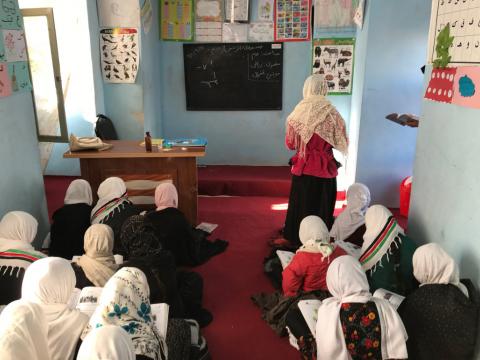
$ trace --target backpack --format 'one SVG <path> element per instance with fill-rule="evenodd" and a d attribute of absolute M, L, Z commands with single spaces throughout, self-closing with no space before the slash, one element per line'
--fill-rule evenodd
<path fill-rule="evenodd" d="M 95 132 L 96 136 L 100 138 L 102 140 L 118 140 L 118 136 L 112 121 L 111 119 L 102 114 L 98 114 L 97 117 L 97 121 L 95 127 Z"/>

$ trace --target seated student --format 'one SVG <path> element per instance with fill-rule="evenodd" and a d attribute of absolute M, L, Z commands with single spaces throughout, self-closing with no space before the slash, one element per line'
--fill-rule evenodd
<path fill-rule="evenodd" d="M 0 316 L 0 359 L 5 360 L 51 360 L 47 342 L 47 338 L 48 326 L 42 310 L 39 305 L 22 300 L 17 300 L 9 304 L 3 311 Z"/>
<path fill-rule="evenodd" d="M 50 235 L 51 242 L 49 249 L 49 255 L 52 256 L 62 257 L 69 260 L 75 255 L 79 255 L 83 253 L 83 239 L 85 232 L 90 225 L 90 215 L 92 208 L 92 193 L 90 185 L 87 181 L 80 179 L 76 179 L 70 184 L 67 190 L 64 201 L 65 205 L 56 211 L 52 217 L 53 222 L 51 226 Z"/>
<path fill-rule="evenodd" d="M 178 266 L 193 266 L 203 263 L 213 256 L 223 252 L 228 245 L 228 242 L 223 240 L 215 240 L 213 243 L 207 240 L 204 232 L 194 229 L 181 211 L 177 209 L 178 203 L 178 194 L 174 185 L 170 183 L 163 183 L 157 186 L 155 193 L 155 198 L 156 210 L 147 214 L 148 218 L 154 226 L 156 234 L 162 243 L 163 247 L 174 255 L 176 262 Z"/>
<path fill-rule="evenodd" d="M 336 241 L 341 241 L 350 242 L 358 246 L 362 246 L 364 233 L 366 229 L 365 224 L 365 215 L 371 200 L 369 189 L 364 185 L 360 183 L 352 184 L 347 191 L 347 206 L 339 215 L 335 220 L 329 235 Z"/>
<path fill-rule="evenodd" d="M 128 198 L 126 186 L 123 180 L 117 177 L 110 177 L 103 181 L 98 188 L 97 194 L 99 199 L 91 214 L 91 224 L 96 224 L 100 223 L 108 225 L 112 228 L 114 235 L 114 249 L 115 253 L 122 253 L 120 244 L 119 243 L 121 227 L 124 221 L 131 216 L 139 214 L 140 211 Z"/>
<path fill-rule="evenodd" d="M 162 245 L 156 236 L 153 227 L 148 218 L 140 215 L 135 215 L 126 220 L 122 228 L 121 239 L 122 245 L 125 250 L 128 259 L 122 266 L 139 268 L 146 274 L 150 289 L 150 301 L 154 303 L 165 302 L 170 305 L 170 315 L 174 318 L 192 318 L 198 321 L 200 326 L 205 326 L 213 320 L 212 315 L 202 307 L 203 293 L 203 279 L 197 273 L 185 271 L 177 271 L 172 254 L 166 250 L 162 249 Z"/>
<path fill-rule="evenodd" d="M 121 269 L 106 283 L 97 307 L 82 335 L 83 341 L 92 330 L 105 325 L 114 325 L 122 327 L 128 334 L 133 343 L 134 348 L 137 360 L 142 359 L 165 360 L 167 357 L 167 351 L 165 341 L 159 334 L 153 322 L 152 317 L 149 298 L 149 289 L 147 280 L 143 272 L 136 268 L 130 267 L 126 267 Z"/>
<path fill-rule="evenodd" d="M 113 254 L 113 231 L 108 225 L 100 224 L 94 224 L 87 229 L 84 238 L 84 246 L 85 254 L 71 264 L 76 276 L 76 287 L 82 289 L 87 286 L 103 287 L 108 280 L 113 276 L 118 267 L 115 262 Z"/>
<path fill-rule="evenodd" d="M 126 330 L 119 326 L 111 325 L 106 325 L 94 329 L 86 336 L 84 341 L 83 341 L 76 359 L 79 360 L 99 360 L 110 359 L 135 360 L 135 350 L 131 339 Z"/>
<path fill-rule="evenodd" d="M 35 237 L 37 232 L 38 223 L 36 219 L 28 213 L 21 211 L 13 211 L 6 214 L 0 222 L 0 305 L 6 305 L 15 300 L 21 298 L 21 287 L 25 271 L 34 261 L 46 257 L 42 253 L 35 251 L 31 244 Z"/>
<path fill-rule="evenodd" d="M 73 310 L 68 307 L 68 303 L 75 288 L 75 274 L 71 267 L 70 262 L 65 259 L 56 257 L 49 257 L 37 261 L 28 268 L 23 279 L 22 290 L 22 299 L 38 304 L 46 317 L 48 328 L 48 333 L 47 337 L 49 350 L 52 360 L 73 360 L 82 330 L 88 321 L 88 316 L 77 310 Z"/>
<path fill-rule="evenodd" d="M 336 258 L 346 254 L 344 250 L 329 243 L 329 232 L 323 220 L 317 216 L 311 215 L 304 218 L 300 223 L 299 236 L 302 245 L 297 251 L 289 265 L 285 268 L 282 274 L 283 279 L 282 286 L 285 296 L 295 296 L 302 292 L 306 292 L 318 290 L 326 290 L 326 275 L 329 264 Z"/>
<path fill-rule="evenodd" d="M 404 296 L 412 292 L 417 286 L 413 273 L 412 258 L 416 245 L 404 234 L 404 230 L 400 227 L 390 211 L 385 207 L 381 205 L 374 205 L 368 209 L 365 218 L 366 230 L 359 260 L 366 273 L 370 286 L 370 290 L 373 292 L 379 288 L 383 288 L 387 290 Z"/>
<path fill-rule="evenodd" d="M 407 344 L 410 359 L 424 360 L 437 359 L 449 359 L 462 360 L 473 359 L 478 329 L 479 299 L 476 291 L 470 281 L 470 291 L 460 282 L 458 267 L 454 261 L 439 245 L 432 243 L 419 247 L 415 252 L 413 258 L 413 269 L 415 277 L 420 283 L 420 287 L 408 296 L 402 303 L 399 310 L 409 336 Z"/>
<path fill-rule="evenodd" d="M 317 359 L 333 360 L 390 359 L 408 359 L 406 344 L 407 334 L 399 316 L 389 301 L 374 298 L 369 291 L 369 285 L 364 272 L 358 260 L 350 256 L 341 256 L 333 261 L 328 270 L 327 277 L 328 290 L 333 296 L 323 301 L 319 308 L 316 330 Z"/>

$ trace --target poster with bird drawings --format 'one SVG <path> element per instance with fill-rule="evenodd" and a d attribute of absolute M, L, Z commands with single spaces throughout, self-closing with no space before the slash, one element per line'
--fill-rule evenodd
<path fill-rule="evenodd" d="M 313 39 L 312 73 L 324 75 L 328 88 L 328 95 L 349 95 L 352 91 L 354 52 L 354 38 L 331 38 L 327 39 Z"/>
<path fill-rule="evenodd" d="M 131 28 L 109 28 L 100 30 L 101 65 L 104 81 L 108 83 L 135 83 L 138 70 L 140 52 L 138 38 L 138 33 L 137 29 Z"/>

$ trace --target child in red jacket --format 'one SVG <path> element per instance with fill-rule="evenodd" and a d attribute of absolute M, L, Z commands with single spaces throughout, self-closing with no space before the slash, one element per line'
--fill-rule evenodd
<path fill-rule="evenodd" d="M 329 242 L 330 237 L 329 232 L 325 224 L 320 217 L 312 215 L 304 218 L 300 224 L 299 237 L 303 245 L 298 250 L 290 263 L 284 270 L 282 274 L 283 278 L 282 285 L 283 291 L 285 296 L 295 296 L 301 291 L 307 292 L 317 290 L 327 290 L 326 277 L 328 267 L 333 260 L 338 257 L 347 254 L 344 250 Z"/>

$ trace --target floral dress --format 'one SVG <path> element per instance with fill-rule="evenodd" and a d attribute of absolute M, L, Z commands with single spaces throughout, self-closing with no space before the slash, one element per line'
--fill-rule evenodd
<path fill-rule="evenodd" d="M 361 360 L 365 359 L 374 360 L 382 360 L 381 341 L 381 327 L 378 312 L 374 302 L 368 302 L 366 303 L 344 303 L 341 305 L 340 318 L 343 332 L 348 352 L 353 360 Z"/>

